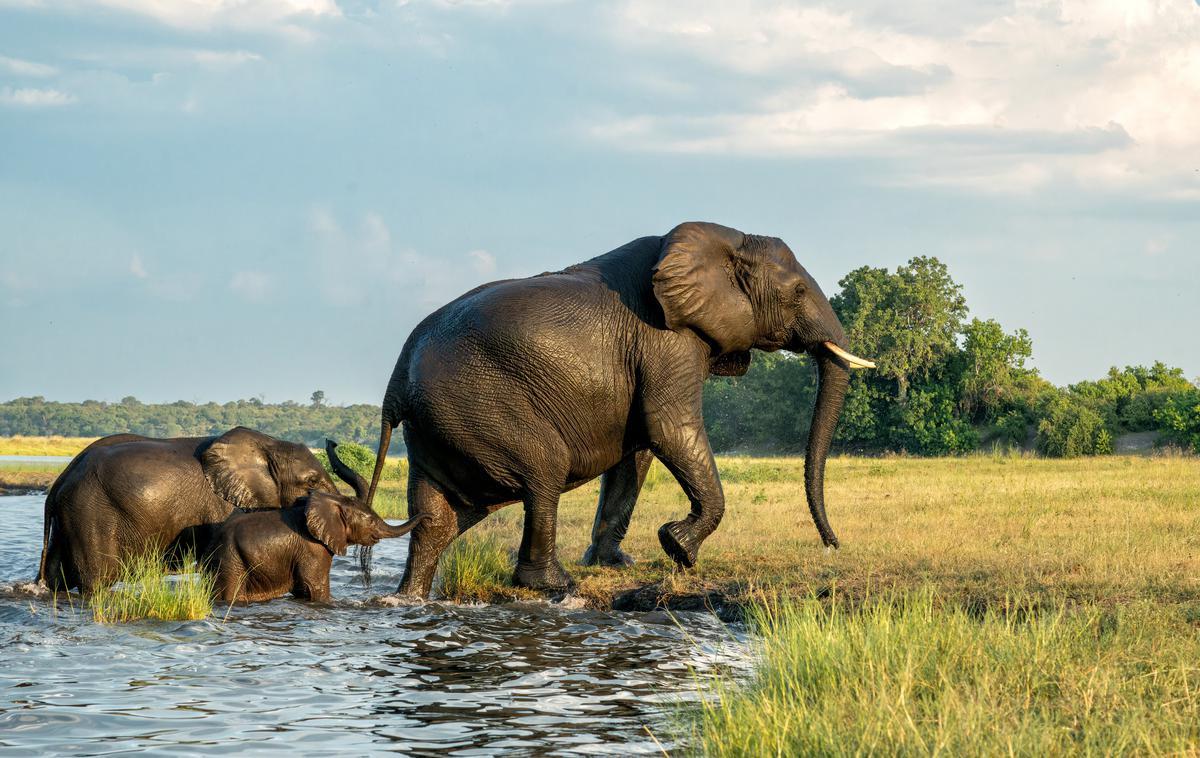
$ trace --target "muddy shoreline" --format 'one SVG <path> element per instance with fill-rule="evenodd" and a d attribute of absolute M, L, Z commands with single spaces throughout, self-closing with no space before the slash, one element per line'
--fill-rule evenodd
<path fill-rule="evenodd" d="M 0 496 L 25 496 L 42 495 L 46 493 L 57 476 L 57 473 L 43 475 L 39 472 L 33 472 L 29 474 L 22 472 L 0 472 Z"/>

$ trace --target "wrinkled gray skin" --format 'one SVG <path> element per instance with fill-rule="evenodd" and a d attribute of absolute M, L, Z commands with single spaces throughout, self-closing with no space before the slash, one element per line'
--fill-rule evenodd
<path fill-rule="evenodd" d="M 74 458 L 48 491 L 44 513 L 44 542 L 38 580 L 53 590 L 76 588 L 90 592 L 111 582 L 121 560 L 154 544 L 165 550 L 204 533 L 196 528 L 221 523 L 236 508 L 277 508 L 291 505 L 313 490 L 337 494 L 337 488 L 314 455 L 303 445 L 280 440 L 240 426 L 219 437 L 155 439 L 125 434 L 99 439 Z"/>
<path fill-rule="evenodd" d="M 215 599 L 224 603 L 270 600 L 290 593 L 294 598 L 318 601 L 330 601 L 329 574 L 334 554 L 344 555 L 348 545 L 373 546 L 381 540 L 406 535 L 424 516 L 418 516 L 398 526 L 390 525 L 355 498 L 314 491 L 291 507 L 247 512 L 237 510 L 215 529 L 204 562 L 215 574 Z"/>
<path fill-rule="evenodd" d="M 826 546 L 839 544 L 825 516 L 823 481 L 825 462 L 847 387 L 848 365 L 822 345 L 826 340 L 848 350 L 844 331 L 822 291 L 780 239 L 749 235 L 715 224 L 685 222 L 663 237 L 643 237 L 597 258 L 555 273 L 482 285 L 422 320 L 405 343 L 383 399 L 380 453 L 371 486 L 373 496 L 392 430 L 403 421 L 410 462 L 409 513 L 430 515 L 414 532 L 400 593 L 427 597 L 442 550 L 457 536 L 497 508 L 516 501 L 524 503 L 525 517 L 514 583 L 548 592 L 568 589 L 572 582 L 556 557 L 556 516 L 560 494 L 603 474 L 601 497 L 589 560 L 623 563 L 619 543 L 652 455 L 662 461 L 679 482 L 691 504 L 689 515 L 661 526 L 658 537 L 666 553 L 681 565 L 693 566 L 701 543 L 719 524 L 726 504 L 701 415 L 702 386 L 709 374 L 742 375 L 749 369 L 750 350 L 810 352 L 821 379 L 806 456 L 806 494 L 811 515 Z"/>

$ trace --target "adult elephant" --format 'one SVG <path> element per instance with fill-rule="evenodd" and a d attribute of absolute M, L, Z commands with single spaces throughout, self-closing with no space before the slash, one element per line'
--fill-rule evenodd
<path fill-rule="evenodd" d="M 702 419 L 702 386 L 708 374 L 741 375 L 748 371 L 751 349 L 809 352 L 817 362 L 820 384 L 807 451 L 805 476 L 808 506 L 825 545 L 838 545 L 825 513 L 822 473 L 847 386 L 849 368 L 873 365 L 848 353 L 844 330 L 820 288 L 780 239 L 742 233 L 719 224 L 684 222 L 664 236 L 644 237 L 594 259 L 554 273 L 481 286 L 436 311 L 419 324 L 404 345 L 383 398 L 380 449 L 367 503 L 371 503 L 393 429 L 402 422 L 410 460 L 408 491 L 410 515 L 429 514 L 414 531 L 400 593 L 428 596 L 441 551 L 457 536 L 492 511 L 510 502 L 524 502 L 524 528 L 513 582 L 520 586 L 552 591 L 569 588 L 572 582 L 556 557 L 556 516 L 561 493 L 607 472 L 598 521 L 630 500 L 653 453 L 673 473 L 692 503 L 687 517 L 664 524 L 657 534 L 666 553 L 681 565 L 694 565 L 701 542 L 716 528 L 724 511 L 724 496 Z"/>
<path fill-rule="evenodd" d="M 160 439 L 124 434 L 101 438 L 77 455 L 53 484 L 47 496 L 44 513 L 44 540 L 38 579 L 52 589 L 80 588 L 89 592 L 112 581 L 122 558 L 151 547 L 165 550 L 196 527 L 221 523 L 236 508 L 276 508 L 291 505 L 313 490 L 337 494 L 334 483 L 311 451 L 303 445 L 282 440 L 239 426 L 220 436 Z"/>

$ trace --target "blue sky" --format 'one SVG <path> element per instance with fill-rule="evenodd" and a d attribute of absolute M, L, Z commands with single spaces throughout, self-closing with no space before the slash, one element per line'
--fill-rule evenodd
<path fill-rule="evenodd" d="M 1057 384 L 1100 376 L 1109 366 L 1165 361 L 1200 376 L 1200 297 L 1200 5 L 1181 2 L 864 2 L 817 4 L 758 2 L 335 2 L 331 0 L 105 0 L 101 2 L 0 0 L 0 398 L 200 400 L 252 397 L 305 400 L 318 387 L 335 403 L 378 402 L 403 340 L 424 314 L 480 282 L 563 267 L 686 220 L 710 220 L 785 239 L 830 295 L 842 274 L 863 264 L 893 268 L 917 254 L 938 255 L 964 287 L 973 315 L 1030 331 L 1038 369 Z"/>

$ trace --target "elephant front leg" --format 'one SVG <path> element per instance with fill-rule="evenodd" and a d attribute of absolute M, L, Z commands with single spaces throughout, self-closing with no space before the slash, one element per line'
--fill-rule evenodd
<path fill-rule="evenodd" d="M 663 524 L 657 533 L 663 549 L 676 563 L 689 568 L 695 564 L 700 544 L 714 531 L 721 520 L 724 510 L 724 496 L 713 456 L 702 421 L 698 418 L 679 424 L 660 424 L 651 429 L 652 447 L 655 454 L 674 475 L 690 501 L 691 511 L 685 519 Z"/>
<path fill-rule="evenodd" d="M 620 545 L 626 534 L 637 499 L 653 459 L 653 453 L 648 450 L 643 450 L 626 457 L 602 476 L 598 506 L 592 532 L 591 543 L 582 559 L 583 565 L 628 566 L 636 561 L 621 549 Z"/>
<path fill-rule="evenodd" d="M 557 512 L 560 493 L 546 490 L 527 493 L 524 498 L 524 521 L 522 539 L 518 554 L 518 560 L 513 579 L 514 586 L 529 588 L 545 592 L 564 592 L 574 590 L 575 583 L 558 560 L 556 553 L 556 534 Z"/>

